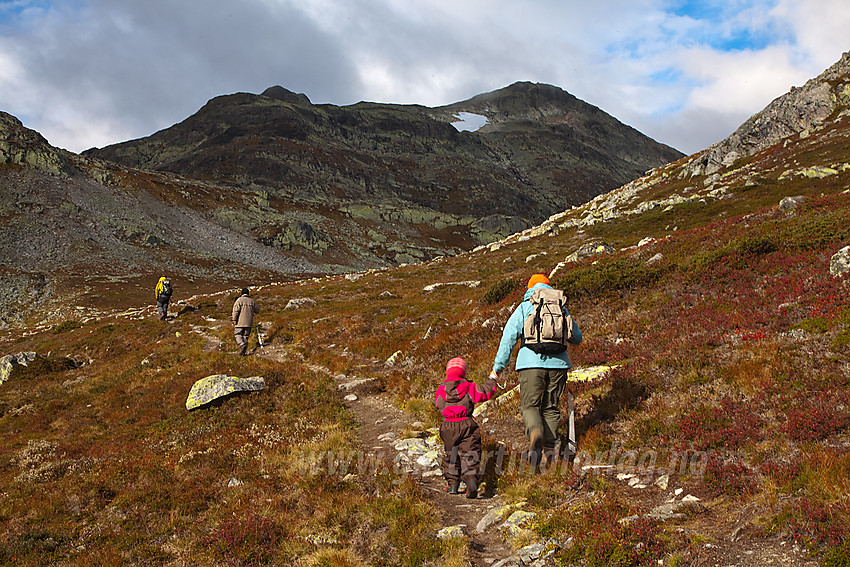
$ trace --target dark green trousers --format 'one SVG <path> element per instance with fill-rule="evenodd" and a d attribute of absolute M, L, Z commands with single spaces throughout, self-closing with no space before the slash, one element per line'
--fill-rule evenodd
<path fill-rule="evenodd" d="M 525 426 L 526 436 L 530 439 L 533 431 L 543 431 L 543 449 L 553 449 L 557 440 L 557 430 L 561 417 L 558 405 L 566 387 L 568 374 L 568 369 L 540 369 L 526 369 L 517 371 L 520 387 L 521 411 Z"/>

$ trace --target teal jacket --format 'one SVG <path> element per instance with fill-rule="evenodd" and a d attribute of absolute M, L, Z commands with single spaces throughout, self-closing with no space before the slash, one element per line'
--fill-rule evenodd
<path fill-rule="evenodd" d="M 533 310 L 530 298 L 533 290 L 542 287 L 548 288 L 552 287 L 542 283 L 538 283 L 526 292 L 523 302 L 515 309 L 505 326 L 498 350 L 495 358 L 493 370 L 499 374 L 507 366 L 513 350 L 523 333 L 523 325 L 526 318 Z M 521 347 L 518 353 L 516 363 L 516 370 L 544 368 L 549 369 L 570 369 L 571 365 L 567 351 L 551 356 L 538 354 L 525 347 Z M 582 332 L 574 321 L 570 343 L 577 345 L 582 342 Z M 564 308 L 565 316 L 569 314 Z"/>

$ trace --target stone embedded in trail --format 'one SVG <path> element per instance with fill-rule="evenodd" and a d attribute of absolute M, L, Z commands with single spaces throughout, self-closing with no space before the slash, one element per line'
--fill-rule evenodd
<path fill-rule="evenodd" d="M 437 538 L 442 540 L 454 538 L 459 537 L 463 537 L 465 534 L 465 525 L 455 525 L 443 528 L 437 532 Z"/>
<path fill-rule="evenodd" d="M 191 410 L 208 404 L 214 401 L 241 391 L 257 391 L 265 389 L 266 385 L 263 377 L 240 378 L 221 374 L 217 374 L 198 380 L 191 389 L 186 402 L 186 409 Z"/>
<path fill-rule="evenodd" d="M 524 564 L 528 564 L 537 559 L 543 554 L 546 544 L 543 542 L 538 542 L 525 546 L 518 550 L 517 555 Z"/>
<path fill-rule="evenodd" d="M 410 438 L 406 439 L 402 439 L 395 443 L 394 448 L 398 451 L 406 451 L 412 455 L 421 455 L 428 452 L 428 447 L 425 441 L 419 438 Z"/>
<path fill-rule="evenodd" d="M 420 466 L 424 468 L 431 469 L 441 466 L 442 457 L 438 451 L 431 450 L 425 453 L 420 456 L 416 459 L 416 463 Z"/>

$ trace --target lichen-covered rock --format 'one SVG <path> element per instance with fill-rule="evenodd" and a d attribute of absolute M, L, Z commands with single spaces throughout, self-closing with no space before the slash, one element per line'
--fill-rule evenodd
<path fill-rule="evenodd" d="M 442 540 L 460 537 L 463 537 L 465 534 L 465 526 L 461 525 L 453 525 L 455 526 L 450 526 L 440 529 L 437 533 L 437 538 Z"/>
<path fill-rule="evenodd" d="M 593 256 L 607 254 L 612 254 L 616 251 L 612 246 L 604 242 L 592 242 L 582 246 L 566 258 L 564 262 L 576 262 Z"/>
<path fill-rule="evenodd" d="M 830 263 L 830 274 L 836 277 L 842 277 L 850 271 L 850 246 L 845 246 L 832 256 Z"/>
<path fill-rule="evenodd" d="M 386 359 L 385 364 L 385 365 L 390 366 L 394 366 L 399 360 L 402 355 L 402 351 L 398 351 L 394 352 L 391 356 Z"/>
<path fill-rule="evenodd" d="M 504 523 L 500 525 L 500 528 L 506 530 L 511 535 L 512 535 L 518 532 L 530 522 L 537 515 L 533 512 L 529 512 L 521 510 L 512 513 Z"/>
<path fill-rule="evenodd" d="M 266 385 L 263 377 L 240 378 L 221 374 L 215 374 L 199 380 L 193 385 L 187 398 L 186 405 L 187 410 L 195 409 L 206 405 L 214 401 L 238 392 L 247 391 L 257 391 L 265 389 Z"/>
<path fill-rule="evenodd" d="M 496 523 L 504 520 L 504 519 L 516 506 L 512 504 L 507 504 L 509 505 L 498 506 L 489 510 L 478 523 L 476 527 L 476 533 L 483 533 L 488 528 Z"/>
<path fill-rule="evenodd" d="M 423 291 L 430 292 L 435 290 L 441 287 L 452 286 L 463 286 L 471 288 L 476 288 L 481 284 L 481 280 L 468 280 L 470 281 L 447 282 L 440 282 L 432 284 L 427 285 L 423 287 Z"/>
<path fill-rule="evenodd" d="M 3 356 L 0 360 L 0 386 L 8 379 L 12 372 L 15 365 L 20 365 L 25 366 L 39 356 L 35 352 L 29 351 L 27 352 L 20 352 L 16 354 Z"/>

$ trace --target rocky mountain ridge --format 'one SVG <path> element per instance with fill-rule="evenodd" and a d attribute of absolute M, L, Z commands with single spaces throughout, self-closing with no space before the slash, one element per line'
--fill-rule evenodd
<path fill-rule="evenodd" d="M 488 96 L 489 111 L 474 101 L 468 109 L 491 114 L 493 124 L 481 132 L 460 132 L 451 125 L 464 102 L 447 109 L 362 103 L 345 108 L 311 104 L 307 97 L 273 86 L 260 96 L 243 93 L 215 98 L 184 122 L 147 138 L 77 155 L 54 147 L 11 115 L 0 114 L 0 163 L 4 190 L 0 198 L 0 212 L 5 222 L 0 238 L 0 267 L 7 281 L 0 298 L 5 323 L 18 322 L 29 313 L 45 311 L 46 302 L 89 308 L 126 305 L 147 296 L 145 280 L 168 272 L 179 286 L 195 292 L 205 281 L 215 285 L 252 279 L 265 280 L 393 266 L 456 253 L 523 229 L 572 203 L 579 203 L 680 155 L 554 87 L 518 84 Z M 592 132 L 610 134 L 611 154 L 604 153 Z M 47 321 L 60 316 L 48 308 Z M 637 153 L 621 148 L 642 147 Z"/>
<path fill-rule="evenodd" d="M 769 104 L 766 108 L 750 117 L 732 135 L 695 156 L 689 163 L 688 171 L 691 175 L 714 174 L 723 167 L 731 165 L 736 161 L 761 151 L 794 134 L 801 133 L 808 134 L 824 127 L 824 123 L 835 118 L 837 113 L 846 115 L 850 106 L 850 52 L 845 52 L 841 59 L 817 77 L 810 80 L 802 87 L 795 87 Z"/>

